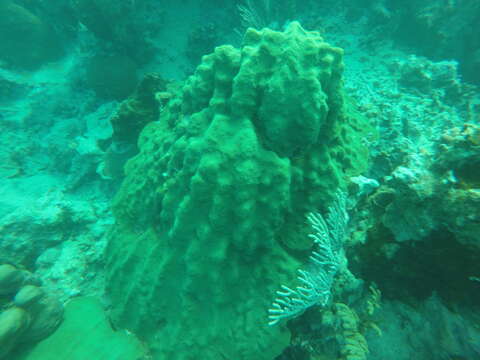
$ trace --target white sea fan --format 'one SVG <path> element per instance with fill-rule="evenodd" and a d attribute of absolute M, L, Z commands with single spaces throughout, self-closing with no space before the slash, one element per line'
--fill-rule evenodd
<path fill-rule="evenodd" d="M 339 268 L 343 254 L 343 241 L 346 235 L 349 218 L 346 209 L 346 194 L 339 190 L 333 205 L 329 207 L 327 220 L 319 213 L 310 213 L 306 218 L 316 232 L 309 235 L 315 241 L 315 247 L 304 270 L 298 270 L 299 274 L 297 278 L 301 284 L 294 289 L 282 285 L 280 290 L 276 291 L 277 297 L 268 311 L 269 325 L 274 325 L 283 319 L 296 317 L 312 306 L 316 305 L 325 306 L 330 298 L 332 285 L 336 274 Z"/>

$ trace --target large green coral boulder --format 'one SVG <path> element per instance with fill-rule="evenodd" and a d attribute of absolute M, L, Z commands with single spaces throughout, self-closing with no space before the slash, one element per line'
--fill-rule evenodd
<path fill-rule="evenodd" d="M 134 331 L 150 345 L 155 359 L 183 360 L 198 359 L 273 360 L 289 343 L 289 331 L 283 326 L 268 327 L 267 311 L 279 286 L 295 277 L 295 268 L 299 265 L 297 244 L 306 211 L 320 208 L 331 200 L 336 189 L 344 183 L 344 178 L 363 169 L 366 163 L 366 152 L 360 142 L 358 118 L 347 110 L 342 92 L 342 50 L 326 44 L 318 33 L 304 31 L 298 23 L 292 23 L 284 32 L 247 30 L 241 50 L 228 46 L 217 47 L 213 54 L 204 57 L 201 64 L 163 111 L 158 121 L 149 124 L 142 132 L 139 142 L 140 153 L 127 163 L 125 180 L 115 200 L 113 208 L 116 219 L 107 250 L 107 292 L 113 303 L 112 319 L 114 323 Z"/>

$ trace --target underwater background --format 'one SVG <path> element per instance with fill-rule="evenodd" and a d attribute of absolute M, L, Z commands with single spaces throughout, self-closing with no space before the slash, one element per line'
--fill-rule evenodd
<path fill-rule="evenodd" d="M 0 0 L 0 360 L 408 360 L 480 360 L 480 91 L 480 0 L 209 0 Z"/>

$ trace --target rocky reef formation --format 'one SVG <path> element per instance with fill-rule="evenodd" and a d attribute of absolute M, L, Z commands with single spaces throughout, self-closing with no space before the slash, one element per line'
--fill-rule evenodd
<path fill-rule="evenodd" d="M 480 84 L 480 76 L 477 71 L 480 64 L 480 34 L 475 30 L 480 20 L 480 3 L 473 1 L 457 1 L 451 0 L 418 2 L 413 1 L 400 2 L 394 0 L 387 1 L 387 5 L 395 12 L 398 19 L 398 26 L 396 32 L 396 38 L 407 44 L 415 46 L 418 53 L 436 60 L 456 59 L 460 64 L 460 70 L 465 79 L 476 84 Z"/>
<path fill-rule="evenodd" d="M 416 54 L 426 56 L 435 61 L 446 60 L 457 60 L 460 65 L 460 72 L 467 82 L 480 84 L 480 76 L 477 70 L 480 65 L 480 37 L 476 28 L 480 20 L 480 5 L 477 1 L 434 0 L 420 1 L 410 0 L 405 1 L 391 0 L 380 0 L 370 1 L 360 0 L 344 4 L 351 10 L 356 8 L 359 16 L 358 9 L 367 10 L 366 14 L 372 27 L 377 28 L 382 38 L 386 34 L 400 44 L 409 46 Z"/>
<path fill-rule="evenodd" d="M 141 131 L 147 123 L 157 120 L 161 109 L 171 95 L 167 90 L 167 81 L 157 74 L 152 73 L 145 76 L 138 85 L 134 93 L 126 99 L 120 104 L 116 113 L 110 119 L 113 128 L 112 141 L 116 143 L 122 143 L 134 146 L 136 148 L 139 135 Z"/>
<path fill-rule="evenodd" d="M 116 220 L 107 249 L 107 293 L 112 302 L 112 317 L 115 324 L 132 330 L 149 343 L 156 359 L 190 359 L 201 353 L 203 359 L 271 359 L 280 354 L 289 342 L 289 332 L 282 326 L 271 328 L 267 325 L 267 310 L 280 283 L 288 283 L 295 275 L 295 270 L 312 243 L 305 240 L 304 213 L 322 208 L 331 201 L 337 188 L 345 184 L 346 177 L 360 173 L 367 165 L 367 151 L 362 142 L 370 135 L 365 121 L 345 99 L 342 90 L 342 50 L 329 45 L 315 32 L 307 32 L 295 21 L 284 32 L 247 30 L 241 50 L 228 46 L 217 47 L 213 54 L 204 57 L 200 66 L 168 103 L 157 121 L 148 124 L 140 135 L 138 155 L 127 163 L 125 180 L 115 199 L 113 208 Z"/>
<path fill-rule="evenodd" d="M 378 187 L 367 192 L 360 192 L 352 241 L 357 243 L 349 252 L 352 272 L 366 281 L 375 282 L 383 292 L 385 308 L 379 311 L 380 326 L 384 331 L 383 342 L 391 344 L 407 344 L 399 354 L 390 354 L 383 350 L 384 343 L 371 336 L 368 343 L 385 356 L 406 359 L 416 356 L 423 358 L 446 356 L 478 357 L 479 349 L 474 342 L 463 342 L 465 338 L 478 336 L 478 328 L 474 325 L 478 318 L 480 244 L 478 235 L 480 230 L 480 185 L 478 167 L 480 158 L 478 93 L 475 87 L 464 83 L 457 77 L 454 62 L 431 62 L 426 59 L 412 56 L 401 61 L 389 64 L 389 68 L 397 76 L 387 79 L 396 83 L 382 86 L 374 98 L 383 98 L 383 102 L 376 101 L 377 110 L 363 108 L 379 120 L 380 141 L 371 147 L 373 166 L 369 173 L 376 177 Z M 435 335 L 412 336 L 424 323 L 427 318 Z M 406 328 L 395 319 L 404 317 L 409 324 Z"/>

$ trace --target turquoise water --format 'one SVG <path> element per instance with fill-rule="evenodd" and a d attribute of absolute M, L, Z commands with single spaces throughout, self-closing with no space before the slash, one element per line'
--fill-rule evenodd
<path fill-rule="evenodd" d="M 57 360 L 63 359 L 244 360 L 463 360 L 480 359 L 480 39 L 475 28 L 480 21 L 480 4 L 475 1 L 356 0 L 352 1 L 249 0 L 227 1 L 81 0 L 70 1 L 0 0 L 0 323 L 0 359 Z"/>

